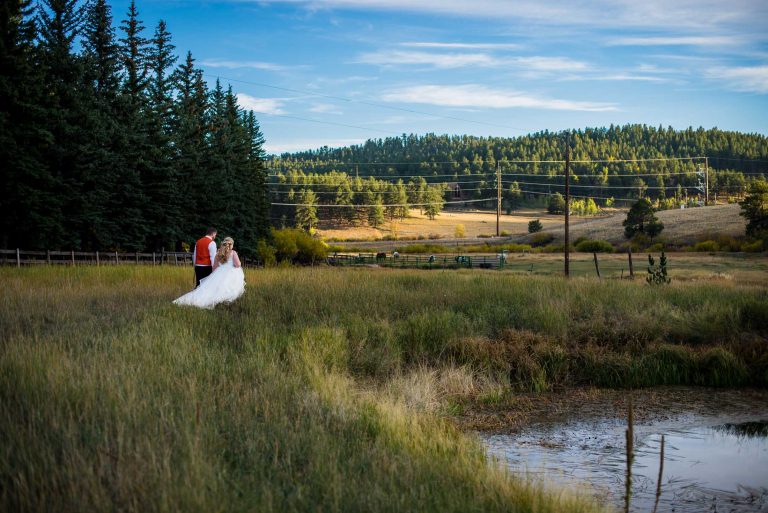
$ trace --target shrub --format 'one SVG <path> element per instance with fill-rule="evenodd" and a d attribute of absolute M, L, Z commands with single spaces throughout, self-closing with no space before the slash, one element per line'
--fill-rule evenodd
<path fill-rule="evenodd" d="M 584 252 L 591 252 L 610 253 L 614 252 L 614 248 L 612 244 L 606 241 L 602 240 L 583 240 L 578 242 L 575 247 L 577 251 Z"/>
<path fill-rule="evenodd" d="M 278 261 L 287 261 L 292 262 L 298 253 L 298 249 L 295 238 L 292 232 L 299 231 L 287 228 L 286 229 L 276 230 L 273 231 L 273 238 L 276 255 Z"/>
<path fill-rule="evenodd" d="M 647 270 L 648 274 L 646 278 L 647 283 L 654 285 L 670 284 L 671 280 L 668 276 L 667 269 L 667 260 L 664 252 L 662 250 L 658 266 L 656 265 L 653 257 L 649 253 L 648 258 L 649 265 Z"/>
<path fill-rule="evenodd" d="M 489 234 L 478 234 L 478 238 L 491 238 L 495 235 Z"/>
<path fill-rule="evenodd" d="M 297 237 L 298 253 L 296 259 L 297 262 L 303 264 L 313 264 L 325 260 L 327 256 L 327 245 L 321 241 L 312 237 L 305 233 L 303 233 Z"/>
<path fill-rule="evenodd" d="M 763 240 L 757 240 L 753 242 L 746 242 L 742 243 L 741 247 L 741 251 L 748 252 L 759 252 L 763 250 Z"/>
<path fill-rule="evenodd" d="M 273 231 L 273 235 L 276 257 L 278 261 L 283 262 L 309 264 L 324 260 L 327 256 L 328 250 L 328 246 L 320 240 L 315 239 L 302 230 L 296 229 L 282 229 Z"/>
<path fill-rule="evenodd" d="M 455 238 L 464 238 L 466 235 L 465 226 L 462 224 L 456 224 L 454 234 Z"/>
<path fill-rule="evenodd" d="M 400 253 L 405 254 L 414 254 L 437 253 L 446 253 L 450 252 L 450 249 L 442 245 L 436 244 L 428 244 L 421 243 L 417 244 L 412 244 L 395 249 Z"/>
<path fill-rule="evenodd" d="M 430 240 L 434 240 L 439 239 L 441 238 L 440 234 L 434 233 L 429 233 L 428 237 Z"/>
<path fill-rule="evenodd" d="M 544 246 L 540 249 L 545 253 L 553 253 L 565 251 L 564 250 L 565 247 L 564 244 L 550 244 L 545 246 Z"/>
<path fill-rule="evenodd" d="M 535 247 L 544 246 L 550 243 L 554 240 L 554 235 L 550 233 L 545 233 L 535 233 L 531 240 L 531 245 Z"/>
<path fill-rule="evenodd" d="M 714 252 L 720 250 L 719 246 L 716 241 L 710 240 L 699 242 L 694 245 L 694 251 L 699 252 Z"/>
<path fill-rule="evenodd" d="M 510 236 L 511 234 L 512 233 L 506 230 L 502 230 L 500 233 L 501 236 Z"/>
<path fill-rule="evenodd" d="M 551 195 L 548 204 L 547 209 L 550 214 L 564 214 L 566 206 L 565 201 L 562 195 L 558 192 L 553 195 Z"/>
<path fill-rule="evenodd" d="M 543 230 L 543 226 L 540 220 L 536 219 L 537 220 L 533 220 L 528 223 L 528 232 L 531 233 L 535 233 L 539 232 Z"/>
<path fill-rule="evenodd" d="M 268 244 L 265 240 L 259 240 L 257 244 L 256 251 L 257 258 L 262 262 L 265 267 L 271 267 L 275 266 L 277 262 L 276 255 L 276 249 Z"/>

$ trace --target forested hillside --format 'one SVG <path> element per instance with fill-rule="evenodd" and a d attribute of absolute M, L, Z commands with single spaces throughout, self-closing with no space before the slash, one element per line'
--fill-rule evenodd
<path fill-rule="evenodd" d="M 179 64 L 166 22 L 159 20 L 153 32 L 146 29 L 133 2 L 117 28 L 107 1 L 45 0 L 34 4 L 27 0 L 0 3 L 0 182 L 4 183 L 0 203 L 0 247 L 32 249 L 135 250 L 179 249 L 201 235 L 208 224 L 218 227 L 220 235 L 232 235 L 246 254 L 259 238 L 268 234 L 269 208 L 260 128 L 252 112 L 242 111 L 233 92 L 218 83 L 210 92 L 190 52 Z"/>
<path fill-rule="evenodd" d="M 380 206 L 393 202 L 428 203 L 436 201 L 430 192 L 442 188 L 445 201 L 468 200 L 475 205 L 495 208 L 497 170 L 501 176 L 505 209 L 526 200 L 546 202 L 564 191 L 565 133 L 541 132 L 515 138 L 433 135 L 413 135 L 368 141 L 364 144 L 335 149 L 327 148 L 272 157 L 268 164 L 274 175 L 272 181 L 273 218 L 296 219 L 299 225 L 307 225 L 307 218 L 319 217 L 351 222 L 380 222 L 382 209 L 392 217 L 405 210 Z M 572 164 L 571 192 L 578 210 L 593 211 L 595 207 L 647 197 L 659 208 L 673 208 L 680 204 L 699 202 L 704 196 L 703 183 L 708 169 L 710 198 L 740 196 L 749 181 L 768 175 L 768 138 L 764 135 L 698 128 L 682 130 L 641 125 L 625 125 L 574 131 L 569 134 Z M 460 197 L 455 194 L 457 185 L 461 192 Z M 437 212 L 444 205 L 438 201 Z M 351 208 L 334 208 L 345 204 Z"/>

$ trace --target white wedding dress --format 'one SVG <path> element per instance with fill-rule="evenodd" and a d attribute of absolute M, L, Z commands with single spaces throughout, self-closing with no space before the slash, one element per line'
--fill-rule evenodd
<path fill-rule="evenodd" d="M 236 301 L 244 292 L 245 284 L 243 267 L 235 267 L 233 263 L 233 257 L 231 254 L 227 262 L 218 266 L 209 276 L 201 280 L 199 287 L 173 301 L 174 304 L 194 306 L 200 308 L 211 309 L 220 303 Z"/>

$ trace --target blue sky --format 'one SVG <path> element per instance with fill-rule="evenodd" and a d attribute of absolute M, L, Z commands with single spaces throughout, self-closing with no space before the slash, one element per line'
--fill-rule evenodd
<path fill-rule="evenodd" d="M 174 1 L 137 0 L 141 17 L 151 34 L 160 18 L 166 21 L 180 56 L 190 49 L 211 84 L 219 77 L 237 91 L 242 106 L 255 110 L 265 136 L 267 152 L 291 151 L 328 146 L 336 147 L 404 133 L 433 133 L 515 136 L 536 131 L 636 123 L 684 128 L 701 126 L 768 134 L 768 3 L 764 0 L 554 0 L 545 3 L 531 0 L 397 0 Z M 125 16 L 128 0 L 112 1 L 114 17 L 119 21 Z"/>

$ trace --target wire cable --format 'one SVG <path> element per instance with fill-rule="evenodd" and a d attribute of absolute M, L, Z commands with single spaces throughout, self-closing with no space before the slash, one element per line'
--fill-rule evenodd
<path fill-rule="evenodd" d="M 394 204 L 378 204 L 356 205 L 345 205 L 323 204 L 310 204 L 288 203 L 272 203 L 272 205 L 283 206 L 310 206 L 326 208 L 327 207 L 350 208 L 356 208 L 387 207 L 406 207 L 427 206 L 437 204 L 440 202 L 431 202 L 429 203 L 416 203 Z M 474 203 L 492 201 L 496 201 L 498 198 L 492 198 L 478 199 L 472 200 L 450 201 L 443 201 L 442 204 L 451 204 Z"/>

